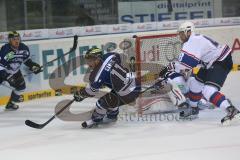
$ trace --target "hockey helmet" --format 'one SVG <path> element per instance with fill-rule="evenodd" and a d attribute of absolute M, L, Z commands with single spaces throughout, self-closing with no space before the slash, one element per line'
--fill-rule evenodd
<path fill-rule="evenodd" d="M 16 31 L 10 31 L 8 34 L 8 39 L 14 38 L 15 37 L 19 37 L 20 39 L 20 34 Z"/>
<path fill-rule="evenodd" d="M 101 58 L 103 54 L 103 51 L 100 49 L 96 47 L 93 47 L 87 51 L 85 55 L 85 59 L 97 58 Z"/>
<path fill-rule="evenodd" d="M 178 34 L 180 32 L 184 32 L 184 33 L 187 37 L 187 32 L 189 31 L 194 32 L 195 31 L 195 27 L 193 23 L 189 21 L 183 23 L 179 26 L 178 30 Z"/>

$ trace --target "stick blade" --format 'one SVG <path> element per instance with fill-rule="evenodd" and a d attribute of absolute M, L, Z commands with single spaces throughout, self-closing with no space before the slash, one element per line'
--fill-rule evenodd
<path fill-rule="evenodd" d="M 25 123 L 27 126 L 38 129 L 42 129 L 44 127 L 42 125 L 35 123 L 29 120 L 26 120 Z"/>

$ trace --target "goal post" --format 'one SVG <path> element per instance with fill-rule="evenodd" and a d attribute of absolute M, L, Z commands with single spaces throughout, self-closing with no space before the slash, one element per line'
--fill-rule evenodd
<path fill-rule="evenodd" d="M 163 68 L 165 66 L 169 64 L 169 62 L 173 61 L 177 59 L 181 49 L 181 42 L 177 34 L 160 34 L 158 35 L 136 36 L 129 40 L 132 42 L 132 48 L 125 53 L 135 58 L 135 73 L 137 78 L 140 82 L 142 87 L 148 87 L 154 84 L 155 81 L 158 77 L 159 73 Z M 169 100 L 169 98 L 165 95 L 160 95 L 149 92 L 145 93 L 148 95 L 143 95 L 138 98 L 137 103 L 139 113 L 145 112 L 147 110 L 151 109 L 154 104 L 158 103 L 162 103 L 166 106 Z M 160 108 L 158 109 L 163 109 L 164 107 Z"/>

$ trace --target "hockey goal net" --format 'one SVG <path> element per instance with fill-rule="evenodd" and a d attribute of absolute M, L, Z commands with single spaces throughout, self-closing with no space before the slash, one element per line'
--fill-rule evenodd
<path fill-rule="evenodd" d="M 135 61 L 134 65 L 134 70 L 138 79 L 140 80 L 143 91 L 144 90 L 154 84 L 154 83 L 158 77 L 159 73 L 168 63 L 177 59 L 179 55 L 181 47 L 181 43 L 179 37 L 175 34 L 163 34 L 159 35 L 136 36 L 131 40 L 133 47 L 128 54 L 129 60 L 131 65 L 133 59 Z M 163 111 L 168 104 L 162 105 L 160 109 L 159 106 L 155 106 L 155 109 L 154 109 L 154 105 L 159 105 L 159 101 L 165 103 L 169 103 L 169 99 L 166 95 L 158 94 L 151 90 L 150 90 L 141 95 L 137 101 L 138 113 L 149 112 L 153 112 L 153 110 L 159 110 L 163 109 Z"/>

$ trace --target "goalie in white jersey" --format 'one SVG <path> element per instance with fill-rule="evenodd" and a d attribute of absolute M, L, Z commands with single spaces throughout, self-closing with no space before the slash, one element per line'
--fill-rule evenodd
<path fill-rule="evenodd" d="M 189 85 L 189 90 L 188 97 L 190 101 L 189 103 L 191 107 L 196 107 L 199 100 L 203 97 L 217 107 L 223 108 L 228 114 L 220 121 L 223 123 L 230 121 L 236 118 L 240 118 L 240 111 L 231 104 L 230 100 L 225 97 L 225 95 L 220 92 L 220 90 L 224 83 L 228 75 L 232 68 L 233 63 L 231 53 L 231 49 L 226 45 L 221 45 L 217 42 L 206 36 L 194 33 L 195 28 L 193 22 L 186 22 L 181 24 L 178 30 L 180 38 L 183 43 L 181 53 L 178 60 L 174 65 L 174 71 L 179 73 L 188 71 L 197 66 L 201 66 L 199 72 L 190 80 Z"/>

